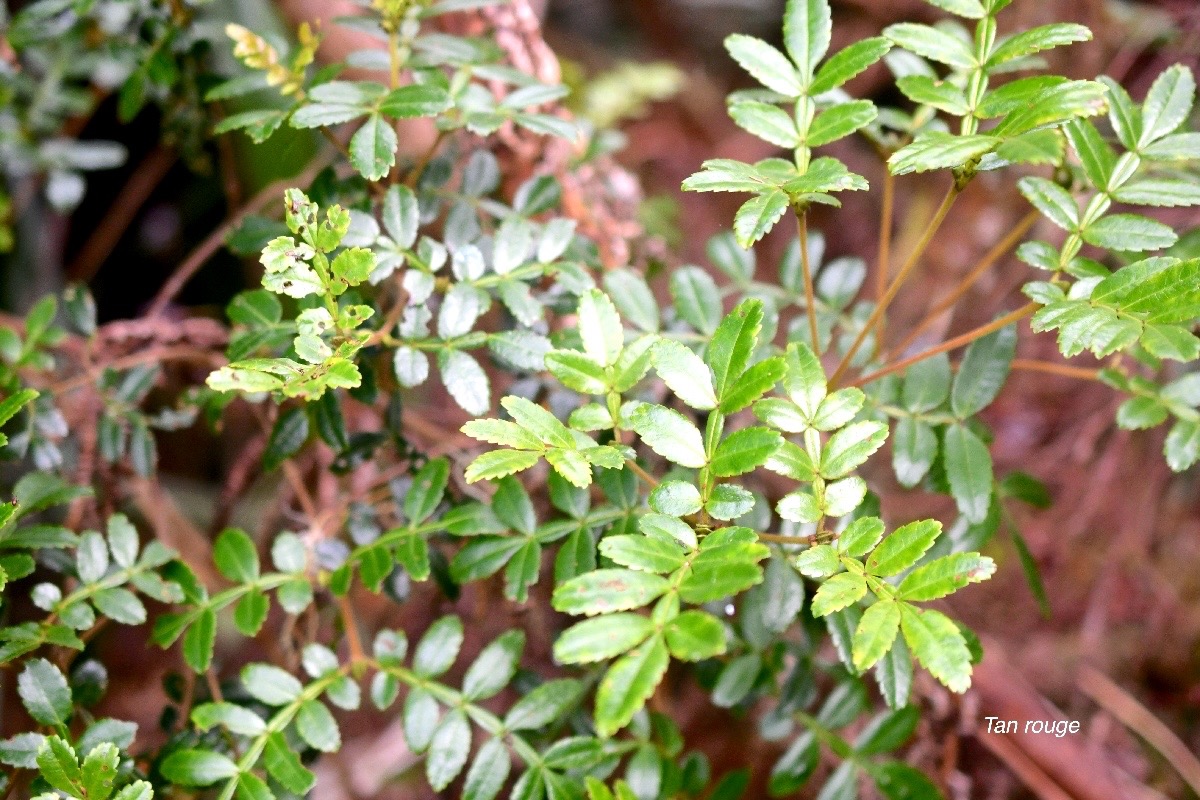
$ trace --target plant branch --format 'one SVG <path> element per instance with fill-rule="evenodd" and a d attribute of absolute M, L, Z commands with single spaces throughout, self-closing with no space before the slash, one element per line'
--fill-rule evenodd
<path fill-rule="evenodd" d="M 986 324 L 913 356 L 891 364 L 854 380 L 848 385 L 860 387 L 893 373 L 903 370 L 912 365 L 941 353 L 959 348 L 1032 314 L 1039 308 L 1038 304 L 1032 302 L 1017 310 L 1005 315 L 990 323 Z"/>
<path fill-rule="evenodd" d="M 1193 791 L 1200 795 L 1200 761 L 1172 731 L 1132 696 L 1106 676 L 1091 667 L 1084 667 L 1077 681 L 1079 688 L 1101 707 L 1142 738 L 1170 763 Z"/>
<path fill-rule="evenodd" d="M 821 351 L 816 317 L 814 283 L 809 257 L 807 222 L 807 215 L 806 210 L 797 205 L 793 207 L 798 224 L 799 246 L 801 259 L 806 307 L 806 315 L 814 353 L 819 355 Z"/>
<path fill-rule="evenodd" d="M 626 463 L 635 474 L 649 485 L 656 488 L 660 483 L 660 481 L 648 473 L 632 459 L 627 459 Z"/>
<path fill-rule="evenodd" d="M 420 177 L 428 166 L 430 162 L 440 148 L 449 132 L 441 129 L 430 148 L 423 154 L 418 162 L 413 167 L 410 173 L 404 182 L 407 187 L 411 189 L 415 189 Z"/>
<path fill-rule="evenodd" d="M 1040 372 L 1086 380 L 1099 381 L 1099 369 L 1076 367 L 1064 364 L 1028 359 L 1018 359 L 1013 360 L 1011 365 L 1012 369 Z"/>
<path fill-rule="evenodd" d="M 837 367 L 829 381 L 830 388 L 836 387 L 868 335 L 876 326 L 904 282 L 913 270 L 947 216 L 950 209 L 962 190 L 957 180 L 947 192 L 918 243 L 880 299 L 875 308 Z"/>
<path fill-rule="evenodd" d="M 814 539 L 810 536 L 791 536 L 779 534 L 761 533 L 757 533 L 758 538 L 764 541 L 785 544 L 811 544 Z"/>
<path fill-rule="evenodd" d="M 895 177 L 884 163 L 883 195 L 882 202 L 876 275 L 876 296 L 878 302 L 885 295 L 890 269 L 890 255 L 891 251 L 894 209 Z M 875 351 L 877 355 L 881 345 L 883 331 L 885 324 L 885 316 L 881 315 L 877 325 L 875 344 Z"/>
<path fill-rule="evenodd" d="M 296 176 L 282 179 L 265 187 L 224 223 L 217 228 L 192 251 L 163 285 L 152 301 L 144 316 L 150 318 L 160 315 L 171 301 L 222 246 L 228 234 L 238 227 L 246 218 L 262 210 L 273 200 L 279 198 L 286 189 L 293 186 L 309 184 L 319 172 L 329 165 L 335 159 L 335 153 L 330 151 L 314 160 L 308 169 Z"/>
<path fill-rule="evenodd" d="M 924 319 L 913 328 L 900 343 L 888 351 L 887 358 L 892 358 L 901 353 L 909 346 L 947 310 L 953 306 L 1004 254 L 1017 245 L 1027 232 L 1040 217 L 1040 213 L 1034 210 L 1021 219 L 1013 229 L 987 252 L 976 266 L 965 276 L 954 290 L 937 302 L 933 308 L 928 311 Z"/>

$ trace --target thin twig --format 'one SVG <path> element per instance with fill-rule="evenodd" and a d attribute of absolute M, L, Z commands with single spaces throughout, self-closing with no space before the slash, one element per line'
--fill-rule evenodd
<path fill-rule="evenodd" d="M 104 363 L 98 364 L 93 368 L 66 380 L 45 387 L 48 394 L 59 395 L 73 391 L 97 380 L 102 369 L 122 370 L 149 363 L 161 363 L 171 361 L 192 361 L 220 365 L 225 363 L 226 359 L 222 354 L 187 345 L 176 345 L 155 347 Z"/>
<path fill-rule="evenodd" d="M 808 250 L 807 212 L 799 206 L 793 206 L 798 225 L 799 245 L 803 277 L 807 318 L 812 342 L 813 352 L 819 355 L 821 351 L 816 317 L 814 285 Z"/>
<path fill-rule="evenodd" d="M 756 534 L 761 540 L 769 542 L 785 544 L 811 544 L 813 540 L 812 537 L 804 536 L 791 536 L 779 534 L 761 533 Z"/>
<path fill-rule="evenodd" d="M 1077 680 L 1078 687 L 1102 708 L 1143 739 L 1169 762 L 1196 794 L 1200 795 L 1200 761 L 1176 735 L 1176 734 L 1133 697 L 1106 676 L 1091 667 L 1084 667 Z"/>
<path fill-rule="evenodd" d="M 430 148 L 423 154 L 418 162 L 413 167 L 404 183 L 409 189 L 415 189 L 422 173 L 423 173 L 428 166 L 446 138 L 448 131 L 442 130 L 438 134 Z"/>
<path fill-rule="evenodd" d="M 903 265 L 853 342 L 829 380 L 830 388 L 837 386 L 869 333 L 873 330 L 906 279 L 913 270 L 943 222 L 954 202 L 961 192 L 959 185 L 956 181 L 947 192 L 918 243 Z"/>
<path fill-rule="evenodd" d="M 626 463 L 633 472 L 640 478 L 652 487 L 657 487 L 660 482 L 646 471 L 632 459 L 627 459 Z"/>
<path fill-rule="evenodd" d="M 353 609 L 348 597 L 343 595 L 337 597 L 337 601 L 347 639 L 351 663 L 358 664 L 364 662 L 366 658 Z"/>
<path fill-rule="evenodd" d="M 876 371 L 860 377 L 850 383 L 851 386 L 863 386 L 888 375 L 905 369 L 914 364 L 941 353 L 956 349 L 1034 313 L 1039 306 L 1035 303 L 1030 303 L 1025 306 L 998 319 L 913 356 L 888 365 Z"/>
<path fill-rule="evenodd" d="M 908 347 L 946 311 L 950 308 L 1006 253 L 1017 244 L 1040 217 L 1039 211 L 1032 211 L 1025 217 L 1002 239 L 998 242 L 985 254 L 977 265 L 965 276 L 954 290 L 937 302 L 933 308 L 928 311 L 924 319 L 913 328 L 900 343 L 888 351 L 887 358 L 892 358 L 901 353 Z"/>
<path fill-rule="evenodd" d="M 128 180 L 122 187 L 100 223 L 94 229 L 68 268 L 67 273 L 71 280 L 86 283 L 92 279 L 107 260 L 146 202 L 177 161 L 178 153 L 160 145 L 140 162 Z"/>
<path fill-rule="evenodd" d="M 1101 370 L 1092 368 L 1084 368 L 1051 362 L 1019 358 L 1013 360 L 1011 364 L 1012 369 L 1041 372 L 1086 380 L 1099 381 L 1099 375 Z"/>
<path fill-rule="evenodd" d="M 310 167 L 298 175 L 276 181 L 261 190 L 229 219 L 206 237 L 185 259 L 160 289 L 149 306 L 144 316 L 150 318 L 160 315 L 171 301 L 186 285 L 194 275 L 222 246 L 227 235 L 239 226 L 247 217 L 259 212 L 273 200 L 279 199 L 285 189 L 297 185 L 306 186 L 337 157 L 335 152 L 329 151 L 313 161 Z"/>
<path fill-rule="evenodd" d="M 883 195 L 882 203 L 876 276 L 876 300 L 880 301 L 885 294 L 890 270 L 890 263 L 894 209 L 895 177 L 884 163 Z M 881 315 L 876 329 L 875 350 L 877 355 L 881 345 L 885 323 L 885 316 Z"/>

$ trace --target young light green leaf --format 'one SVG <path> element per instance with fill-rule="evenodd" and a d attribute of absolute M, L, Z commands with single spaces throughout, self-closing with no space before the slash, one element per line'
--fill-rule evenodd
<path fill-rule="evenodd" d="M 785 46 L 792 59 L 799 68 L 802 84 L 810 85 L 816 66 L 828 51 L 831 42 L 832 16 L 828 0 L 789 0 L 785 9 L 783 34 Z"/>
<path fill-rule="evenodd" d="M 849 425 L 833 435 L 822 450 L 820 469 L 822 476 L 826 478 L 838 478 L 844 476 L 861 464 L 881 447 L 887 437 L 888 429 L 886 424 L 870 421 L 863 421 Z"/>
<path fill-rule="evenodd" d="M 850 523 L 844 531 L 838 536 L 838 550 L 851 557 L 860 558 L 875 548 L 882 537 L 885 529 L 883 521 L 877 517 L 859 517 Z"/>
<path fill-rule="evenodd" d="M 875 665 L 890 649 L 899 631 L 901 613 L 897 603 L 893 601 L 879 601 L 869 607 L 863 615 L 855 632 L 852 647 L 853 661 L 856 669 L 863 671 Z"/>
<path fill-rule="evenodd" d="M 898 574 L 916 564 L 941 533 L 941 523 L 935 520 L 923 520 L 909 523 L 899 528 L 886 538 L 874 551 L 866 562 L 866 569 L 871 574 L 883 577 L 888 577 Z"/>
<path fill-rule="evenodd" d="M 720 477 L 729 477 L 749 472 L 761 466 L 771 457 L 781 444 L 782 438 L 778 433 L 763 427 L 754 426 L 736 431 L 728 436 L 718 445 L 710 465 L 713 475 Z"/>
<path fill-rule="evenodd" d="M 803 91 L 803 86 L 795 68 L 783 53 L 760 39 L 742 34 L 733 34 L 725 39 L 725 48 L 737 63 L 764 86 L 787 97 L 798 97 Z"/>
<path fill-rule="evenodd" d="M 510 450 L 495 450 L 479 455 L 467 468 L 464 476 L 467 483 L 472 483 L 482 480 L 493 480 L 514 474 L 533 467 L 539 460 L 540 456 L 538 452 Z"/>
<path fill-rule="evenodd" d="M 941 598 L 971 583 L 980 582 L 989 578 L 995 571 L 995 562 L 977 553 L 953 553 L 916 568 L 898 586 L 898 597 L 910 601 L 927 601 Z"/>
<path fill-rule="evenodd" d="M 652 450 L 667 460 L 685 467 L 698 468 L 707 465 L 707 460 L 702 435 L 692 422 L 677 411 L 652 404 L 644 404 L 637 407 L 630 416 L 630 423 L 633 429 Z"/>
<path fill-rule="evenodd" d="M 867 594 L 867 585 L 863 576 L 842 572 L 834 575 L 822 583 L 813 598 L 811 605 L 812 614 L 817 617 L 822 617 L 852 605 Z"/>
<path fill-rule="evenodd" d="M 741 302 L 719 324 L 706 351 L 705 360 L 711 369 L 714 377 L 714 387 L 717 397 L 723 401 L 734 392 L 739 380 L 745 371 L 757 342 L 763 319 L 762 301 L 747 299 Z"/>
<path fill-rule="evenodd" d="M 702 359 L 686 346 L 674 340 L 664 339 L 653 348 L 653 363 L 658 374 L 677 397 L 690 407 L 700 410 L 711 410 L 718 405 L 710 371 Z"/>
<path fill-rule="evenodd" d="M 778 189 L 768 189 L 742 205 L 735 215 L 734 222 L 734 231 L 739 244 L 744 247 L 749 248 L 770 231 L 787 210 L 790 202 L 787 193 Z"/>
<path fill-rule="evenodd" d="M 905 639 L 914 656 L 934 677 L 955 692 L 962 693 L 970 686 L 971 664 L 970 654 L 962 635 L 955 623 L 943 614 L 932 609 L 920 610 L 910 605 L 901 605 L 901 629 Z"/>

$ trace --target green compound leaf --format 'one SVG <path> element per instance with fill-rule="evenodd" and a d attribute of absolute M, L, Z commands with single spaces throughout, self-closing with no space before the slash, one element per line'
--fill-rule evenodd
<path fill-rule="evenodd" d="M 789 55 L 799 68 L 802 84 L 810 85 L 816 66 L 828 51 L 831 42 L 832 28 L 832 17 L 828 0 L 789 0 L 784 14 L 783 27 L 784 42 Z"/>
<path fill-rule="evenodd" d="M 655 624 L 650 618 L 630 612 L 623 612 L 598 617 L 577 623 L 562 633 L 554 644 L 554 658 L 558 663 L 567 664 L 594 663 L 625 653 L 645 641 L 655 630 Z"/>
<path fill-rule="evenodd" d="M 678 659 L 688 661 L 697 661 L 717 656 L 725 652 L 726 648 L 725 628 L 721 621 L 711 614 L 697 610 L 690 610 L 682 613 L 668 624 L 664 630 L 665 642 L 672 655 Z"/>
<path fill-rule="evenodd" d="M 655 635 L 632 652 L 615 662 L 602 679 L 596 695 L 595 714 L 596 732 L 603 737 L 610 737 L 626 725 L 654 691 L 664 674 L 669 663 L 668 649 L 661 635 Z"/>
<path fill-rule="evenodd" d="M 856 669 L 863 671 L 875 665 L 890 649 L 899 631 L 901 614 L 898 604 L 893 601 L 880 601 L 869 607 L 862 617 L 854 634 L 852 649 L 853 661 Z"/>
<path fill-rule="evenodd" d="M 725 48 L 737 63 L 764 86 L 787 97 L 799 97 L 804 89 L 796 69 L 784 54 L 767 43 L 757 38 L 741 34 L 733 34 L 725 39 Z"/>
<path fill-rule="evenodd" d="M 698 410 L 710 410 L 716 407 L 718 402 L 710 372 L 704 361 L 690 349 L 684 345 L 672 340 L 662 340 L 653 348 L 653 363 L 658 374 L 676 396 L 687 405 Z"/>
<path fill-rule="evenodd" d="M 986 519 L 991 501 L 993 485 L 993 474 L 991 456 L 985 443 L 965 425 L 956 424 L 948 426 L 943 437 L 942 449 L 948 481 L 959 510 L 968 521 L 977 524 Z"/>
<path fill-rule="evenodd" d="M 72 694 L 66 679 L 56 666 L 45 659 L 39 658 L 27 662 L 18 679 L 18 692 L 24 706 L 34 720 L 40 724 L 50 726 L 64 726 L 71 716 L 73 709 Z"/>
<path fill-rule="evenodd" d="M 970 686 L 971 657 L 965 640 L 957 625 L 945 615 L 932 609 L 921 610 L 903 603 L 900 608 L 901 612 L 901 629 L 905 640 L 913 655 L 934 677 L 953 691 L 959 693 L 965 692 Z"/>
<path fill-rule="evenodd" d="M 553 595 L 553 605 L 555 609 L 564 613 L 594 615 L 627 610 L 643 606 L 665 593 L 669 587 L 669 582 L 659 575 L 626 569 L 609 568 L 596 570 L 576 577 L 558 586 Z"/>
<path fill-rule="evenodd" d="M 192 749 L 175 751 L 163 761 L 159 768 L 163 775 L 173 783 L 187 786 L 209 786 L 219 781 L 236 776 L 239 771 L 236 763 L 222 754 L 206 750 Z"/>
<path fill-rule="evenodd" d="M 951 408 L 954 414 L 961 419 L 974 415 L 988 406 L 998 395 L 1006 380 L 1016 351 L 1017 335 L 1014 327 L 1008 326 L 972 342 L 968 348 L 954 380 L 951 395 Z"/>
<path fill-rule="evenodd" d="M 767 428 L 754 426 L 736 431 L 728 436 L 718 445 L 710 465 L 713 475 L 720 477 L 730 477 L 753 471 L 764 464 L 775 453 L 782 441 L 780 434 Z"/>
<path fill-rule="evenodd" d="M 923 520 L 913 522 L 899 528 L 886 538 L 874 551 L 866 562 L 866 568 L 869 573 L 882 577 L 889 577 L 900 573 L 917 563 L 933 544 L 941 532 L 941 523 L 935 520 Z"/>
<path fill-rule="evenodd" d="M 664 407 L 650 404 L 644 404 L 637 407 L 630 417 L 631 427 L 652 450 L 667 460 L 685 467 L 696 468 L 705 466 L 708 461 L 701 433 L 692 422 L 678 412 Z"/>
<path fill-rule="evenodd" d="M 946 596 L 970 583 L 980 582 L 989 578 L 994 572 L 996 567 L 992 559 L 973 553 L 956 553 L 935 560 L 913 570 L 900 584 L 897 590 L 900 598 L 910 601 L 928 601 Z"/>
<path fill-rule="evenodd" d="M 867 594 L 867 585 L 865 580 L 862 576 L 849 573 L 837 573 L 821 584 L 813 598 L 811 605 L 812 614 L 817 617 L 822 617 L 834 612 L 839 611 L 855 603 Z"/>

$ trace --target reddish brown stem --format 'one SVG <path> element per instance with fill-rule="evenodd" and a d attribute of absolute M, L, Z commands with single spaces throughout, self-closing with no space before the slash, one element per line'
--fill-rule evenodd
<path fill-rule="evenodd" d="M 950 187 L 917 245 L 907 259 L 865 323 L 829 380 L 830 388 L 838 385 L 867 336 L 878 324 L 884 313 L 906 279 L 913 270 L 944 220 L 957 197 L 962 191 L 957 181 Z"/>
<path fill-rule="evenodd" d="M 888 365 L 876 371 L 860 377 L 850 383 L 851 386 L 863 386 L 888 375 L 901 371 L 912 365 L 941 353 L 959 348 L 1034 313 L 1039 306 L 1035 303 L 1030 303 L 1025 306 L 998 319 L 913 356 Z"/>
<path fill-rule="evenodd" d="M 913 328 L 900 343 L 888 351 L 887 358 L 892 358 L 905 350 L 946 311 L 952 307 L 1004 254 L 1017 245 L 1027 232 L 1040 217 L 1038 211 L 1032 211 L 1025 217 L 1001 240 L 994 245 L 962 280 L 955 289 L 935 304 L 922 321 Z"/>

